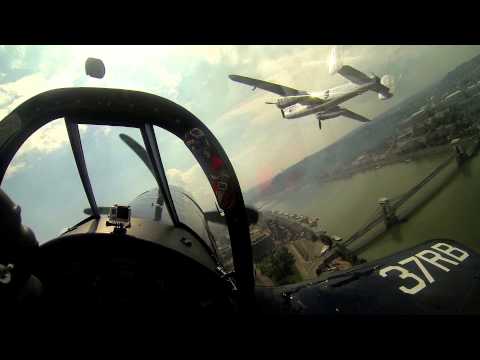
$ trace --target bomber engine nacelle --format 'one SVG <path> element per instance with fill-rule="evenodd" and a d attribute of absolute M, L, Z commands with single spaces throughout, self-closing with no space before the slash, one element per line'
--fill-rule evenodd
<path fill-rule="evenodd" d="M 391 95 L 391 94 L 387 96 L 379 93 L 378 96 L 379 99 L 381 100 L 385 100 L 389 99 L 394 95 Z"/>
<path fill-rule="evenodd" d="M 388 99 L 392 97 L 395 90 L 395 82 L 393 76 L 388 74 L 383 76 L 380 80 L 380 84 L 388 88 L 389 89 L 389 93 L 387 94 L 383 94 L 379 93 L 377 97 L 381 100 L 385 100 Z"/>
<path fill-rule="evenodd" d="M 340 116 L 343 114 L 343 110 L 338 110 L 336 111 L 320 112 L 315 115 L 318 120 L 324 120 Z"/>

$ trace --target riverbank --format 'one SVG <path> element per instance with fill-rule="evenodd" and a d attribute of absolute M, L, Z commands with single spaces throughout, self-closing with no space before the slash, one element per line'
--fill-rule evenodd
<path fill-rule="evenodd" d="M 353 177 L 354 175 L 369 171 L 382 168 L 382 167 L 399 163 L 416 161 L 426 157 L 446 154 L 452 151 L 452 148 L 450 144 L 443 145 L 422 149 L 414 152 L 401 155 L 393 155 L 385 159 L 354 167 L 338 171 L 333 174 L 326 177 L 321 177 L 317 178 L 319 184 L 326 183 L 333 181 L 345 179 Z"/>
<path fill-rule="evenodd" d="M 436 156 L 453 151 L 451 143 L 421 149 L 410 153 L 389 155 L 387 158 L 380 160 L 367 163 L 359 166 L 351 167 L 337 171 L 333 174 L 321 177 L 317 177 L 318 184 L 327 183 L 333 181 L 349 178 L 357 174 L 368 171 L 382 168 L 382 167 L 399 163 L 406 162 L 406 163 L 423 159 L 432 156 Z M 465 146 L 469 146 L 476 140 L 478 140 L 478 136 L 471 136 L 460 141 L 459 143 Z"/>
<path fill-rule="evenodd" d="M 480 156 L 464 161 L 459 169 L 458 162 L 453 161 L 408 201 L 399 208 L 397 213 L 400 219 L 407 217 L 408 221 L 386 230 L 383 221 L 347 248 L 360 258 L 370 261 L 384 257 L 432 238 L 449 238 L 458 239 L 467 245 L 480 250 L 480 231 L 476 214 L 480 213 L 480 195 L 475 179 L 480 179 Z M 416 153 L 419 157 L 409 162 L 400 162 L 371 171 L 366 171 L 351 178 L 339 181 L 333 181 L 321 186 L 313 182 L 282 191 L 274 196 L 263 197 L 263 211 L 269 210 L 292 213 L 300 213 L 310 217 L 319 218 L 319 225 L 329 233 L 347 239 L 373 219 L 379 210 L 378 199 L 386 197 L 395 202 L 421 182 L 453 154 L 454 150 L 451 146 L 443 146 Z M 474 155 L 475 146 L 465 146 L 468 155 Z"/>
<path fill-rule="evenodd" d="M 386 233 L 391 232 L 398 234 L 398 226 L 403 227 L 403 224 L 434 199 L 449 185 L 454 181 L 457 175 L 464 173 L 476 156 L 479 150 L 480 142 L 476 139 L 476 141 L 470 144 L 470 149 L 467 148 L 464 156 L 457 160 L 457 164 L 452 160 L 456 159 L 454 155 L 441 164 L 419 184 L 412 187 L 410 196 L 406 193 L 407 199 L 403 200 L 397 200 L 397 202 L 391 205 L 396 209 L 395 214 L 398 221 L 392 228 L 388 227 L 381 221 L 364 234 L 358 237 L 363 238 L 359 244 L 350 244 L 354 239 L 345 242 L 346 246 L 357 254 L 364 254 L 365 251 Z M 437 180 L 425 189 L 422 188 L 432 180 Z M 382 221 L 382 215 L 377 219 Z M 418 195 L 416 193 L 420 191 Z"/>
<path fill-rule="evenodd" d="M 400 218 L 407 218 L 406 222 L 396 225 L 386 231 L 379 226 L 378 231 L 355 245 L 356 249 L 352 249 L 360 256 L 370 262 L 375 260 L 409 248 L 430 239 L 441 238 L 456 240 L 478 252 L 480 251 L 480 228 L 478 224 L 478 215 L 480 211 L 480 192 L 478 188 L 478 180 L 480 176 L 480 157 L 477 156 L 463 164 L 459 170 L 455 170 L 456 165 L 452 163 L 452 169 L 441 175 L 436 184 L 428 189 L 428 194 L 419 197 L 398 214 Z"/>

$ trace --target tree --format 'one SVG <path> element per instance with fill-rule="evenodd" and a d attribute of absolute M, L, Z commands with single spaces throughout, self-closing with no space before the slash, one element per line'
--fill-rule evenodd
<path fill-rule="evenodd" d="M 295 260 L 293 256 L 288 252 L 287 248 L 283 247 L 282 248 L 275 250 L 273 254 L 267 257 L 259 264 L 260 271 L 269 277 L 274 281 L 279 284 L 288 283 L 288 277 L 295 275 L 296 271 L 295 266 Z"/>

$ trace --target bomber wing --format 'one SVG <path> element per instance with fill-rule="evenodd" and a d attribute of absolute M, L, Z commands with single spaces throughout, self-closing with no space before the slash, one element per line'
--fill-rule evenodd
<path fill-rule="evenodd" d="M 277 94 L 281 96 L 287 96 L 304 95 L 308 92 L 295 89 L 289 87 L 268 82 L 261 80 L 246 77 L 237 75 L 229 75 L 229 78 L 234 81 L 242 83 L 246 85 L 254 86 L 254 89 L 258 88 Z"/>
<path fill-rule="evenodd" d="M 343 111 L 341 115 L 358 121 L 363 122 L 370 122 L 371 120 L 359 114 L 346 109 L 342 109 Z"/>

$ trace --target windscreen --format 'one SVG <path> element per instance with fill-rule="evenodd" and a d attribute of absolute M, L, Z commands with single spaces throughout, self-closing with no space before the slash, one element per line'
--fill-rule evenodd
<path fill-rule="evenodd" d="M 480 46 L 359 46 L 246 46 L 0 46 L 0 119 L 33 95 L 53 88 L 83 86 L 111 87 L 143 91 L 167 98 L 189 110 L 213 132 L 229 156 L 240 183 L 246 204 L 259 210 L 261 219 L 250 227 L 257 286 L 279 285 L 314 279 L 332 271 L 348 269 L 363 262 L 371 262 L 434 238 L 451 238 L 480 251 L 478 217 L 480 210 L 478 139 L 480 126 Z M 1 187 L 22 207 L 26 223 L 45 238 L 74 223 L 87 205 L 68 143 L 63 141 L 65 135 L 55 132 L 52 138 L 39 136 L 34 147 L 29 146 L 13 160 Z M 144 165 L 120 138 L 121 131 L 143 144 L 138 130 L 88 126 L 80 128 L 94 193 L 100 206 L 132 200 L 156 202 L 159 195 L 148 191 L 156 188 L 155 180 Z M 181 219 L 194 229 L 201 228 L 202 212 L 217 210 L 215 199 L 205 177 L 182 142 L 155 129 L 171 192 L 181 194 L 174 200 Z M 83 63 L 89 57 L 102 59 L 106 69 L 103 79 L 87 77 Z M 217 239 L 225 239 L 222 249 L 225 263 L 232 259 L 225 228 L 218 224 Z M 188 198 L 192 198 L 201 209 L 187 216 Z M 4 141 L 14 129 L 1 128 L 0 141 Z M 56 148 L 45 156 L 46 143 L 54 143 Z"/>
<path fill-rule="evenodd" d="M 132 216 L 156 221 L 167 220 L 171 224 L 170 218 L 167 211 L 163 211 L 163 197 L 159 195 L 158 186 L 152 173 L 139 156 L 132 150 L 124 139 L 127 138 L 143 147 L 143 140 L 139 129 L 119 126 L 89 125 L 81 125 L 86 129 L 81 135 L 83 152 L 93 192 L 98 206 L 108 208 L 116 204 L 125 206 L 132 205 Z"/>
<path fill-rule="evenodd" d="M 38 241 L 43 243 L 56 237 L 86 217 L 83 210 L 89 206 L 75 163 L 66 131 L 64 119 L 57 119 L 39 129 L 21 146 L 9 166 L 2 182 L 1 187 L 15 203 L 20 205 L 21 210 L 22 223 L 30 227 L 34 232 Z M 81 125 L 79 129 L 81 134 L 85 133 L 86 127 Z"/>

